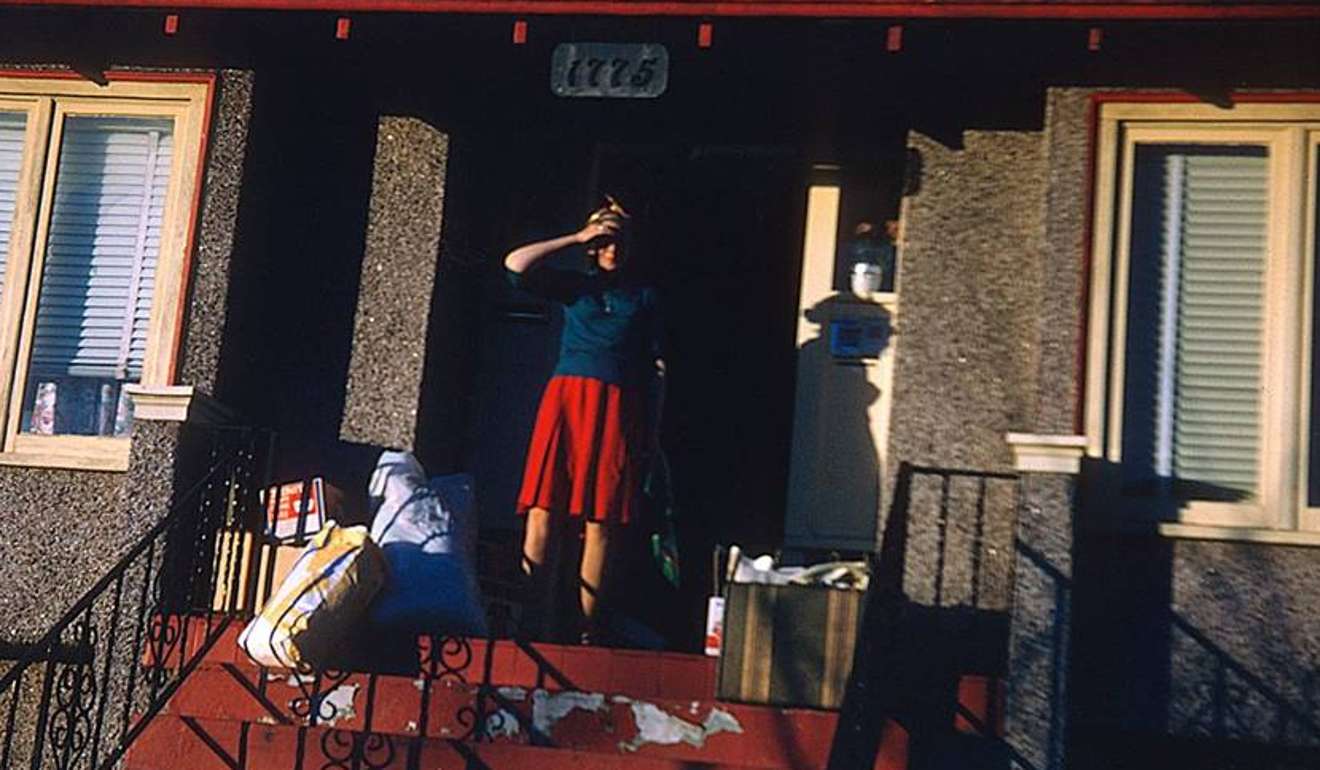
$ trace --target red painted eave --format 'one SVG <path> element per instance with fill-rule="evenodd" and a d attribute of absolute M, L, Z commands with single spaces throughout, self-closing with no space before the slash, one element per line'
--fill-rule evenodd
<path fill-rule="evenodd" d="M 631 16 L 675 16 L 732 17 L 737 16 L 920 19 L 1182 20 L 1259 20 L 1320 19 L 1320 2 L 1163 2 L 1159 0 L 1131 0 L 1127 2 L 1045 2 L 1026 0 L 928 0 L 924 2 L 827 2 L 815 0 L 0 0 L 0 6 L 77 6 L 81 7 L 319 11 L 348 12 L 391 12 Z"/>

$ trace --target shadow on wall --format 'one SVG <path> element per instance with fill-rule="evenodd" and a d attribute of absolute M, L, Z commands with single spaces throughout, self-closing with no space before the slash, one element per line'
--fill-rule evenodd
<path fill-rule="evenodd" d="M 1171 540 L 1148 533 L 1122 535 L 1084 530 L 1077 534 L 1075 552 L 1069 766 L 1086 769 L 1191 766 L 1206 768 L 1300 768 L 1320 765 L 1320 670 L 1309 642 L 1309 614 L 1295 612 L 1296 597 L 1280 598 L 1288 589 L 1286 560 L 1309 555 L 1287 547 Z M 1084 479 L 1117 469 L 1106 466 L 1088 468 Z M 1074 587 L 1054 570 L 1056 584 L 1065 591 Z"/>
<path fill-rule="evenodd" d="M 1006 676 L 1008 622 L 1001 585 L 1011 585 L 1011 576 L 993 574 L 1012 561 L 996 557 L 1012 553 L 1012 529 L 1019 498 L 1019 478 L 1012 474 L 914 466 L 903 462 L 898 471 L 854 658 L 853 669 L 831 750 L 830 769 L 872 766 L 883 735 L 873 726 L 893 718 L 908 732 L 910 767 L 1007 767 L 1010 759 L 1027 768 L 994 734 L 1002 732 L 1002 715 L 993 696 L 980 717 L 959 703 L 959 681 L 967 673 L 999 678 Z"/>
<path fill-rule="evenodd" d="M 1005 504 L 1026 514 L 1039 503 L 1030 478 L 1020 482 L 1015 475 L 902 465 L 896 482 L 873 587 L 830 767 L 867 766 L 881 737 L 872 726 L 891 716 L 907 730 L 912 767 L 1057 768 L 1314 768 L 1320 758 L 1320 674 L 1304 649 L 1306 635 L 1285 641 L 1300 620 L 1248 590 L 1251 604 L 1216 591 L 1214 615 L 1174 577 L 1174 548 L 1165 540 L 1079 536 L 1074 579 L 1024 538 L 1014 515 L 1007 536 L 993 527 Z M 993 708 L 984 720 L 958 703 L 957 677 L 969 673 L 1000 675 L 1011 681 L 1012 721 L 1006 735 Z M 1275 568 L 1260 547 L 1231 547 L 1238 573 L 1269 581 Z M 1009 648 L 1008 605 L 996 606 L 1009 594 L 1036 607 L 1032 617 L 1021 617 Z M 1012 557 L 1003 595 L 994 555 L 1002 548 Z M 972 731 L 954 731 L 955 719 Z"/>
<path fill-rule="evenodd" d="M 810 469 L 794 468 L 797 475 L 790 491 L 789 510 L 809 511 L 811 532 L 829 537 L 845 532 L 853 539 L 860 539 L 857 533 L 873 533 L 880 497 L 880 463 L 869 410 L 882 394 L 869 378 L 869 370 L 890 346 L 891 314 L 879 305 L 842 294 L 827 297 L 805 311 L 806 320 L 815 325 L 815 336 L 799 346 L 796 412 L 794 416 L 795 443 L 824 462 L 806 462 Z M 815 521 L 817 514 L 828 518 Z"/>

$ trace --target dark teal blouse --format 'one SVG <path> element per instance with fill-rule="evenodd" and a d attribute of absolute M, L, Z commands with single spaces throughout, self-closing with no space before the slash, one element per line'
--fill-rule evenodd
<path fill-rule="evenodd" d="M 553 374 L 590 377 L 618 385 L 638 385 L 647 383 L 654 372 L 654 360 L 662 355 L 661 318 L 655 291 L 651 288 L 623 285 L 607 272 L 588 273 L 554 268 L 539 263 L 523 273 L 506 272 L 512 285 L 527 292 L 564 304 L 564 321 L 558 362 Z"/>

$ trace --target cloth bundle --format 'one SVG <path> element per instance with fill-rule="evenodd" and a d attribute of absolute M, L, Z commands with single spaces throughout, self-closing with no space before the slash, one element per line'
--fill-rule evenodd
<path fill-rule="evenodd" d="M 376 510 L 371 529 L 372 539 L 380 545 L 389 568 L 390 579 L 371 611 L 372 622 L 394 631 L 427 634 L 486 635 L 487 629 L 474 562 L 477 529 L 472 478 L 465 474 L 436 477 L 428 483 L 423 468 L 410 453 L 390 451 L 382 454 L 369 485 L 369 500 Z"/>
<path fill-rule="evenodd" d="M 386 582 L 385 560 L 364 526 L 342 527 L 331 521 L 311 540 L 273 596 L 239 636 L 239 644 L 254 661 L 266 666 L 299 669 L 307 666 L 324 667 L 336 649 L 358 630 L 367 613 L 369 605 Z"/>

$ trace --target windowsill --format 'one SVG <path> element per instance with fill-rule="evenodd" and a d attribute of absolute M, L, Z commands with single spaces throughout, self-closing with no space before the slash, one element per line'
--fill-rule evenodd
<path fill-rule="evenodd" d="M 1255 544 L 1269 544 L 1316 547 L 1320 545 L 1320 532 L 1261 528 L 1212 526 L 1166 522 L 1158 524 L 1157 531 L 1160 536 L 1175 539 L 1187 539 L 1225 541 Z"/>
<path fill-rule="evenodd" d="M 127 472 L 129 464 L 130 438 L 71 437 L 59 436 L 19 436 L 21 443 L 14 451 L 0 452 L 0 466 L 46 468 L 82 471 Z"/>
<path fill-rule="evenodd" d="M 1013 455 L 1015 469 L 1022 472 L 1067 474 L 1072 475 L 1079 473 L 1086 442 L 1085 436 L 1075 435 L 1035 434 L 1011 432 L 1004 435 Z"/>
<path fill-rule="evenodd" d="M 1156 521 L 1138 516 L 1128 515 L 1085 524 L 1079 521 L 1079 531 L 1094 536 L 1157 538 L 1173 540 L 1195 540 L 1240 543 L 1262 545 L 1276 545 L 1306 547 L 1320 547 L 1320 532 L 1244 525 L 1243 526 L 1187 523 L 1171 521 Z"/>
<path fill-rule="evenodd" d="M 232 411 L 191 385 L 152 386 L 135 384 L 126 386 L 125 390 L 134 401 L 134 421 L 191 422 L 209 424 L 221 424 L 234 421 L 235 416 Z"/>

